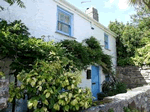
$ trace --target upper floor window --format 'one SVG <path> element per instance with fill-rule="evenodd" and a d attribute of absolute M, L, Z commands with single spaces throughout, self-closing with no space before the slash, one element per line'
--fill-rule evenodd
<path fill-rule="evenodd" d="M 104 34 L 104 39 L 105 49 L 109 49 L 109 44 L 108 35 L 106 34 Z"/>
<path fill-rule="evenodd" d="M 72 36 L 72 17 L 73 15 L 69 12 L 59 7 L 58 6 L 58 10 L 57 25 L 57 31 L 60 33 L 70 36 Z"/>

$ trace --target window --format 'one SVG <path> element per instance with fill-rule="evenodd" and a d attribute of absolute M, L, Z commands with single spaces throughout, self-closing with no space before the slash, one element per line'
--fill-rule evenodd
<path fill-rule="evenodd" d="M 58 8 L 58 13 L 57 17 L 58 15 L 57 22 L 57 32 L 70 36 L 72 36 L 72 17 L 73 15 L 67 11 L 59 7 Z"/>
<path fill-rule="evenodd" d="M 108 43 L 109 45 L 108 40 L 108 35 L 106 34 L 104 34 L 104 39 L 105 49 L 109 49 L 109 46 Z"/>
<path fill-rule="evenodd" d="M 87 70 L 87 79 L 91 79 L 91 70 Z"/>

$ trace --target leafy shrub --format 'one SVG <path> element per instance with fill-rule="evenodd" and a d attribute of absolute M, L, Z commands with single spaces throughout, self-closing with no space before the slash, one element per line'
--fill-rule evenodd
<path fill-rule="evenodd" d="M 107 96 L 106 94 L 102 92 L 103 93 L 99 93 L 97 94 L 98 100 L 103 100 L 103 98 Z"/>
<path fill-rule="evenodd" d="M 86 67 L 90 65 L 94 65 L 96 64 L 102 66 L 104 74 L 105 73 L 109 73 L 112 69 L 112 63 L 111 56 L 103 53 L 102 49 L 100 45 L 100 44 L 96 38 L 92 37 L 89 38 L 82 41 L 84 42 L 80 43 L 75 40 L 65 40 L 60 43 L 62 45 L 60 46 L 66 49 L 64 50 L 66 50 L 64 55 L 68 58 L 68 59 L 73 60 L 75 66 L 76 65 L 80 71 L 81 70 L 88 68 Z"/>
<path fill-rule="evenodd" d="M 76 86 L 81 82 L 78 76 L 81 73 L 77 72 L 88 67 L 86 66 L 97 64 L 102 66 L 105 72 L 110 72 L 112 63 L 109 55 L 104 54 L 98 41 L 93 37 L 85 40 L 83 44 L 76 41 L 72 41 L 66 40 L 56 44 L 52 42 L 45 42 L 44 40 L 35 38 L 30 36 L 28 29 L 21 21 L 15 21 L 11 23 L 8 23 L 4 20 L 0 22 L 0 50 L 2 58 L 9 58 L 13 61 L 10 66 L 12 73 L 11 73 L 15 78 L 14 83 L 10 85 L 10 96 L 9 101 L 13 103 L 13 107 L 12 111 L 14 111 L 16 98 L 18 99 L 25 98 L 26 94 L 28 97 L 28 106 L 31 111 L 39 112 L 42 111 L 75 111 L 80 109 L 84 109 L 90 107 L 92 102 L 91 93 L 88 89 L 84 90 Z M 18 79 L 22 83 L 18 87 Z"/>
<path fill-rule="evenodd" d="M 117 82 L 109 81 L 110 82 L 105 81 L 102 86 L 102 91 L 109 96 L 111 96 L 121 93 L 126 93 L 127 92 L 127 88 L 126 84 L 125 84 L 121 82 Z"/>
<path fill-rule="evenodd" d="M 92 104 L 92 98 L 91 93 L 89 89 L 85 89 L 85 90 L 78 87 L 78 85 L 81 81 L 80 76 L 80 72 L 76 71 L 77 72 L 68 71 L 64 70 L 65 66 L 71 61 L 59 61 L 61 60 L 51 62 L 47 62 L 43 61 L 37 61 L 36 65 L 34 65 L 32 70 L 29 72 L 22 71 L 17 77 L 19 81 L 23 82 L 22 83 L 21 87 L 17 87 L 17 91 L 12 88 L 10 88 L 10 92 L 11 90 L 9 101 L 12 101 L 14 97 L 13 97 L 15 93 L 18 99 L 23 98 L 25 94 L 26 95 L 28 96 L 28 108 L 33 111 L 36 112 L 41 112 L 46 111 L 44 112 L 53 111 L 76 111 L 80 109 L 85 109 L 91 106 Z"/>
<path fill-rule="evenodd" d="M 112 108 L 107 111 L 109 112 L 114 112 L 114 110 Z"/>
<path fill-rule="evenodd" d="M 139 110 L 135 109 L 131 109 L 127 107 L 125 107 L 123 108 L 124 112 L 141 112 Z"/>
<path fill-rule="evenodd" d="M 148 44 L 143 47 L 136 50 L 136 53 L 134 58 L 131 58 L 134 60 L 134 64 L 138 66 L 142 66 L 146 64 L 146 65 L 150 65 L 150 40 L 148 41 L 149 43 L 146 43 Z"/>
<path fill-rule="evenodd" d="M 116 87 L 117 94 L 118 93 L 126 93 L 127 91 L 127 85 L 121 82 L 117 82 Z"/>

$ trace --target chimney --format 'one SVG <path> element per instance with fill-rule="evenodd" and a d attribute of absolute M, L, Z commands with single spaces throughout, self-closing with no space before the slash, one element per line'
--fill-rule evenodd
<path fill-rule="evenodd" d="M 93 7 L 89 8 L 87 8 L 85 12 L 87 15 L 99 22 L 98 12 L 97 9 L 96 9 Z"/>

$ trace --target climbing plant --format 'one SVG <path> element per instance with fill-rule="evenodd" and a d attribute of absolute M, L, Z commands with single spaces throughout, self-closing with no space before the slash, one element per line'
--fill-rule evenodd
<path fill-rule="evenodd" d="M 57 43 L 50 42 L 46 42 L 42 39 L 38 39 L 34 37 L 30 37 L 30 33 L 28 32 L 28 28 L 20 21 L 16 21 L 9 23 L 3 19 L 0 23 L 0 44 L 1 60 L 9 58 L 13 62 L 9 65 L 12 72 L 8 75 L 12 75 L 15 77 L 15 81 L 10 86 L 10 92 L 9 90 L 10 96 L 9 100 L 13 105 L 12 112 L 16 111 L 15 110 L 16 99 L 25 98 L 26 94 L 28 97 L 28 108 L 33 111 L 63 111 L 61 110 L 69 111 L 74 111 L 87 108 L 91 106 L 92 99 L 91 92 L 87 89 L 82 89 L 77 86 L 80 82 L 79 74 L 81 70 L 92 64 L 101 65 L 107 74 L 111 69 L 111 56 L 104 54 L 98 41 L 93 37 L 87 39 L 82 43 L 75 41 L 67 41 L 67 40 Z M 18 84 L 18 79 L 21 83 L 21 85 Z"/>
<path fill-rule="evenodd" d="M 87 66 L 92 65 L 97 65 L 102 66 L 104 74 L 105 73 L 109 73 L 112 69 L 112 63 L 111 56 L 106 54 L 105 55 L 102 49 L 100 44 L 96 38 L 92 37 L 88 38 L 90 39 L 86 39 L 81 43 L 80 43 L 75 40 L 65 40 L 61 42 L 61 47 L 65 48 L 65 56 L 69 58 L 71 60 L 75 60 L 73 61 L 74 63 L 78 68 L 80 70 L 87 68 Z"/>

